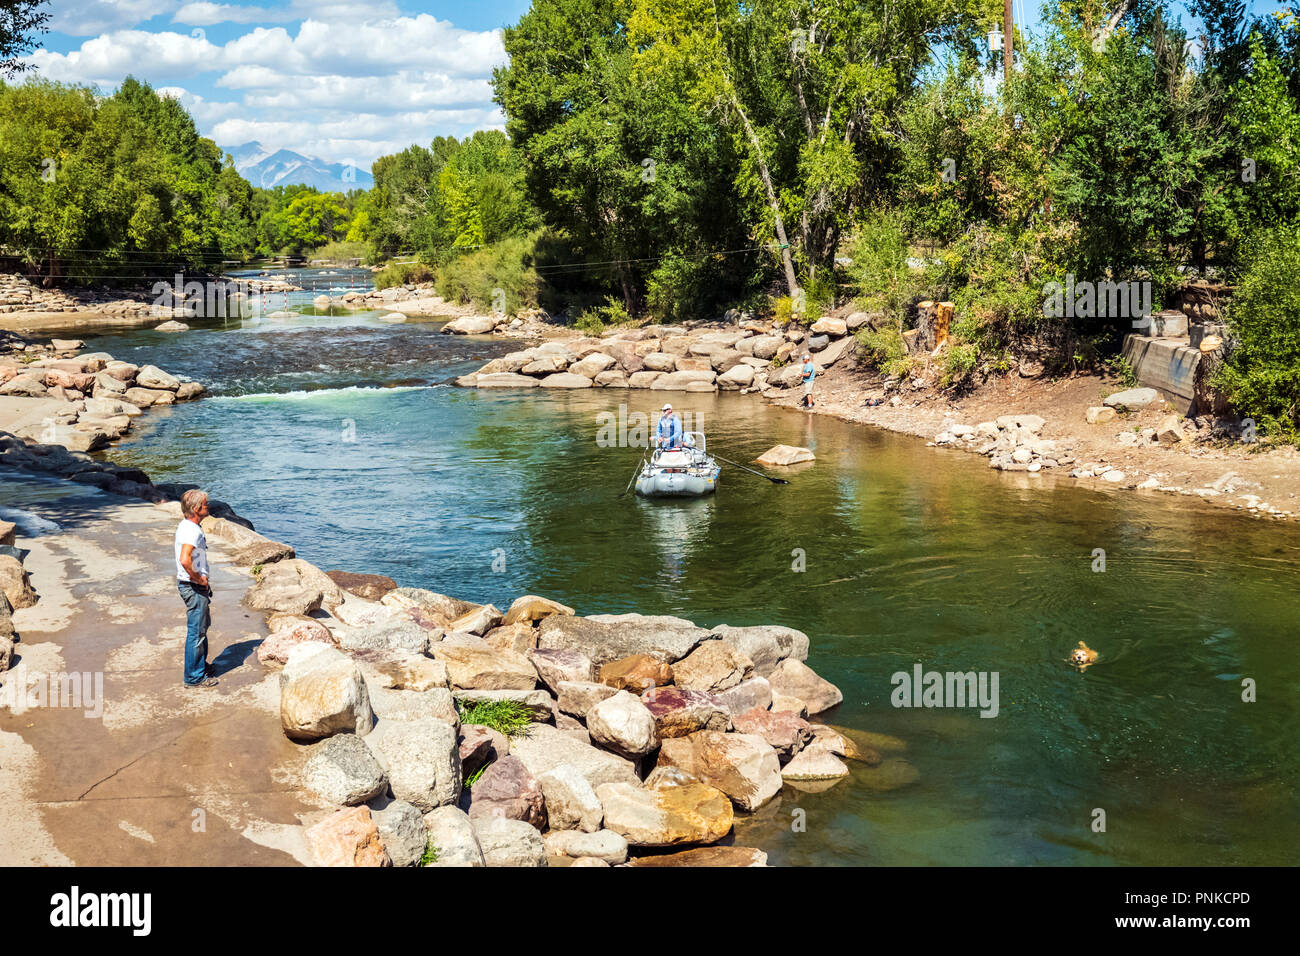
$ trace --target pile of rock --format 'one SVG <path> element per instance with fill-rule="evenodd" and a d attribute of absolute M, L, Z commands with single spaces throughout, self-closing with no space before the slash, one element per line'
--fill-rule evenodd
<path fill-rule="evenodd" d="M 1043 469 L 1072 464 L 1075 459 L 1057 446 L 1056 441 L 1042 438 L 1040 434 L 1046 422 L 1042 417 L 1030 414 L 1009 414 L 973 426 L 946 421 L 932 443 L 937 446 L 966 447 L 990 458 L 990 467 L 1004 471 L 1037 473 Z"/>
<path fill-rule="evenodd" d="M 649 851 L 679 850 L 656 862 L 704 865 L 763 865 L 766 855 L 752 848 L 714 846 L 732 832 L 735 813 L 755 811 L 788 784 L 819 790 L 850 773 L 841 757 L 879 762 L 832 728 L 806 719 L 841 702 L 841 693 L 804 664 L 810 646 L 803 632 L 780 626 L 703 628 L 681 618 L 638 614 L 575 616 L 572 609 L 538 596 L 521 596 L 506 612 L 420 589 L 396 587 L 387 577 L 322 572 L 295 558 L 261 568 L 245 602 L 268 613 L 270 633 L 257 654 L 268 667 L 282 664 L 280 712 L 285 735 L 308 745 L 303 784 L 331 809 L 304 820 L 306 841 L 320 865 L 407 865 L 437 857 L 433 865 L 621 865 Z M 511 700 L 535 721 L 514 738 L 460 720 L 465 706 Z"/>
<path fill-rule="evenodd" d="M 125 290 L 94 286 L 59 288 L 44 288 L 19 275 L 4 274 L 0 276 L 0 313 L 88 313 L 123 316 L 169 316 L 175 313 L 172 308 L 139 298 L 141 290 Z"/>
<path fill-rule="evenodd" d="M 849 321 L 832 318 L 821 319 L 807 328 L 795 326 L 783 328 L 737 316 L 735 321 L 609 330 L 599 338 L 581 337 L 550 341 L 494 359 L 474 373 L 458 379 L 460 386 L 487 388 L 516 387 L 580 388 L 601 387 L 638 388 L 672 391 L 765 391 L 794 387 L 802 375 L 800 363 L 787 363 L 796 352 L 807 349 L 820 372 L 841 359 L 852 346 Z M 490 319 L 462 319 L 443 330 L 482 334 L 500 330 Z"/>
<path fill-rule="evenodd" d="M 0 520 L 0 674 L 8 670 L 18 637 L 13 626 L 12 617 L 13 610 L 33 606 L 36 602 L 36 595 L 23 564 L 25 552 L 15 547 L 16 526 L 13 522 Z"/>
<path fill-rule="evenodd" d="M 91 451 L 121 437 L 144 408 L 196 399 L 206 392 L 202 384 L 171 374 L 151 365 L 140 366 L 116 360 L 107 353 L 74 354 L 83 344 L 74 340 L 54 340 L 45 349 L 29 349 L 29 343 L 0 356 L 0 396 L 53 400 L 64 403 L 43 414 L 42 420 L 19 429 L 18 436 L 47 444 L 57 443 L 75 451 Z"/>

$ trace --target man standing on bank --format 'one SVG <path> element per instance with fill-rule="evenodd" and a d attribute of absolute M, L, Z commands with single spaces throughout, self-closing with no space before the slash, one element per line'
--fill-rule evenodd
<path fill-rule="evenodd" d="M 187 686 L 208 688 L 217 686 L 218 681 L 209 674 L 207 662 L 207 631 L 210 624 L 209 606 L 212 594 L 209 584 L 206 539 L 201 527 L 201 520 L 209 514 L 208 497 L 202 490 L 192 489 L 182 494 L 181 503 L 183 517 L 176 531 L 174 542 L 178 589 L 186 607 L 187 627 L 184 682 Z"/>

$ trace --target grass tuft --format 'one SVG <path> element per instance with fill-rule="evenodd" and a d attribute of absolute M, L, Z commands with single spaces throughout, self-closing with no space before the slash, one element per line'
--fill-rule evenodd
<path fill-rule="evenodd" d="M 533 721 L 530 710 L 516 701 L 503 700 L 477 702 L 463 708 L 458 704 L 462 724 L 484 726 L 497 731 L 509 738 L 521 735 Z"/>

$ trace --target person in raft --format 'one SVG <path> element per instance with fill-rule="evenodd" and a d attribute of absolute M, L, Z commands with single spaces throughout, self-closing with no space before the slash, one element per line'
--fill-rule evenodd
<path fill-rule="evenodd" d="M 662 408 L 661 415 L 657 425 L 657 448 L 667 450 L 679 449 L 682 444 L 682 425 L 680 420 L 673 412 L 671 404 L 666 403 Z"/>
<path fill-rule="evenodd" d="M 801 380 L 803 387 L 803 397 L 800 404 L 810 409 L 814 404 L 812 398 L 813 385 L 816 374 L 816 370 L 809 353 L 805 352 L 802 356 L 804 363 Z"/>
<path fill-rule="evenodd" d="M 201 520 L 209 514 L 208 495 L 199 489 L 190 489 L 181 497 L 182 519 L 176 530 L 174 544 L 178 589 L 186 608 L 187 630 L 185 649 L 184 682 L 187 686 L 208 688 L 217 686 L 218 680 L 210 674 L 207 662 L 207 631 L 210 624 L 210 608 L 211 594 L 205 536 L 201 528 Z"/>

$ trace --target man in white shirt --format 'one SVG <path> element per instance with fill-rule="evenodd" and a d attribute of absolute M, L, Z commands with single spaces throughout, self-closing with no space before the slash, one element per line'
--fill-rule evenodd
<path fill-rule="evenodd" d="M 186 607 L 187 623 L 184 682 L 188 686 L 209 688 L 217 686 L 218 680 L 209 675 L 207 661 L 207 630 L 210 624 L 209 607 L 212 593 L 209 586 L 206 541 L 200 522 L 209 514 L 208 497 L 202 490 L 192 489 L 182 494 L 181 503 L 183 517 L 176 531 L 174 542 L 178 589 Z"/>

